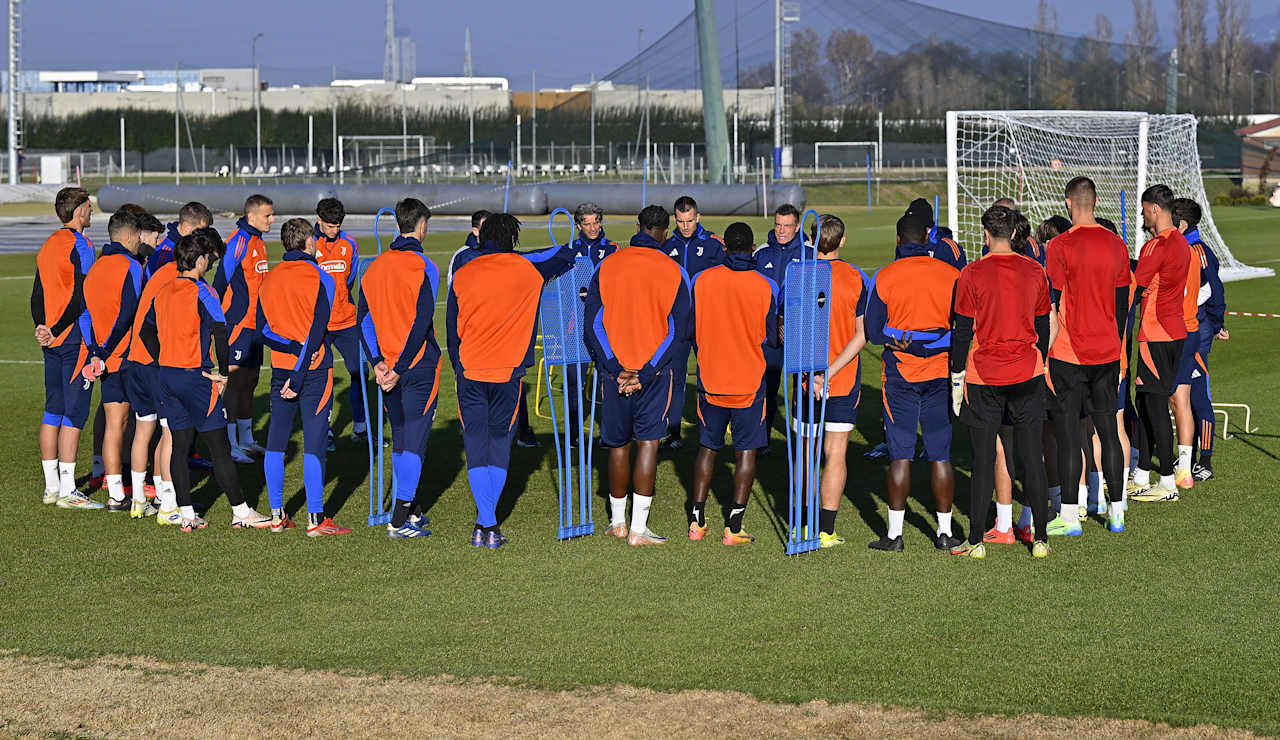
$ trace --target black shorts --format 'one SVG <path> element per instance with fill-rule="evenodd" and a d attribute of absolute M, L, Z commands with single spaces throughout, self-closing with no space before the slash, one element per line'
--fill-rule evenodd
<path fill-rule="evenodd" d="M 1049 373 L 1049 390 L 1047 405 L 1050 415 L 1054 416 L 1071 411 L 1078 416 L 1082 413 L 1089 416 L 1103 414 L 1114 415 L 1118 402 L 1119 361 L 1093 365 L 1079 365 L 1050 357 L 1048 365 Z"/>
<path fill-rule="evenodd" d="M 1045 418 L 1045 398 L 1047 394 L 1043 376 L 1036 376 L 1026 381 L 1010 385 L 979 385 L 966 383 L 964 400 L 959 417 L 962 422 L 973 427 L 999 427 L 1005 418 L 1014 426 L 1022 426 L 1030 424 L 1042 424 Z"/>
<path fill-rule="evenodd" d="M 1135 393 L 1161 393 L 1165 396 L 1171 396 L 1175 390 L 1177 374 L 1181 360 L 1185 339 L 1179 339 L 1171 341 L 1161 342 L 1139 341 L 1139 352 L 1134 364 Z"/>

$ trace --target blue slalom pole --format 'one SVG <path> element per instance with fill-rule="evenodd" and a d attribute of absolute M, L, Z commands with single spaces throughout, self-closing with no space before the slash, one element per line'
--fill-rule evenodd
<path fill-rule="evenodd" d="M 1125 197 L 1125 190 L 1121 188 L 1120 195 L 1121 225 L 1121 235 L 1127 246 L 1128 245 L 1127 236 L 1127 215 Z"/>
<path fill-rule="evenodd" d="M 377 468 L 376 481 L 377 488 L 376 497 L 376 511 L 374 507 L 374 497 L 371 492 L 371 510 L 369 520 L 370 526 L 390 522 L 390 514 L 385 505 L 385 493 L 386 489 L 384 476 L 385 464 L 385 429 L 383 391 L 379 385 L 377 397 L 378 412 L 377 416 L 378 430 L 378 439 L 376 453 L 376 464 Z M 394 210 L 384 207 L 379 210 L 375 216 L 373 228 L 375 240 L 377 244 L 377 252 L 380 256 L 383 249 L 378 226 L 381 216 L 385 213 L 394 216 Z M 391 480 L 393 488 L 396 482 L 393 469 Z M 370 445 L 372 445 L 372 435 L 370 435 Z M 374 475 L 370 481 L 372 487 Z"/>
<path fill-rule="evenodd" d="M 867 207 L 868 213 L 872 213 L 871 188 L 871 182 L 872 178 L 871 171 L 871 162 L 869 153 L 866 154 L 866 170 L 867 200 Z"/>
<path fill-rule="evenodd" d="M 511 182 L 511 167 L 512 163 L 509 158 L 507 166 L 506 179 L 506 184 L 504 192 L 504 198 L 503 213 L 508 212 L 509 193 Z"/>
<path fill-rule="evenodd" d="M 647 185 L 648 165 L 649 161 L 647 155 L 643 160 L 642 193 L 642 199 L 641 208 L 643 209 L 647 204 Z"/>

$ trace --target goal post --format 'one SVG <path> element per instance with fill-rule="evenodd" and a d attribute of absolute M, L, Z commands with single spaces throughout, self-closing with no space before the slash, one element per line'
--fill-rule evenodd
<path fill-rule="evenodd" d="M 820 160 L 822 149 L 826 148 L 829 152 L 831 149 L 844 148 L 859 149 L 864 148 L 869 150 L 871 166 L 878 171 L 880 167 L 880 144 L 876 141 L 821 141 L 814 143 L 814 173 L 818 173 L 820 169 Z M 844 164 L 843 169 L 863 169 L 867 163 L 855 161 L 851 164 Z M 841 168 L 843 163 L 837 163 L 831 167 Z"/>
<path fill-rule="evenodd" d="M 434 148 L 434 138 L 418 134 L 402 135 L 342 135 L 338 137 L 335 165 L 339 183 L 344 183 L 346 174 L 357 172 L 381 172 L 393 168 L 398 175 L 402 166 L 409 171 L 417 165 L 424 163 Z"/>
<path fill-rule="evenodd" d="M 1135 256 L 1142 242 L 1140 194 L 1149 184 L 1165 183 L 1179 196 L 1192 198 L 1202 206 L 1201 239 L 1219 256 L 1223 281 L 1274 275 L 1273 269 L 1246 266 L 1233 256 L 1215 225 L 1201 175 L 1201 164 L 1196 145 L 1196 118 L 1189 114 L 1151 114 L 1138 112 L 1060 111 L 949 111 L 946 115 L 948 224 L 972 261 L 979 256 L 982 244 L 981 215 L 997 198 L 1012 197 L 1033 224 L 1065 211 L 1063 190 L 1070 179 L 1081 174 L 1094 180 L 1098 191 L 1098 215 L 1116 223 Z"/>

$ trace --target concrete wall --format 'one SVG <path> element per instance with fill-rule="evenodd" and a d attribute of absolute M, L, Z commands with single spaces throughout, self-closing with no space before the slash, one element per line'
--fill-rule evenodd
<path fill-rule="evenodd" d="M 24 95 L 26 116 L 69 116 L 97 109 L 128 109 L 174 111 L 176 94 L 171 92 L 86 92 L 82 93 L 28 93 Z M 398 109 L 401 104 L 401 91 L 393 86 L 380 85 L 356 88 L 305 87 L 269 89 L 261 93 L 261 103 L 264 110 L 296 110 L 322 112 L 328 111 L 334 102 Z M 218 91 L 181 93 L 183 109 L 192 114 L 220 114 L 253 108 L 252 90 Z M 405 104 L 412 109 L 466 108 L 469 100 L 467 90 L 429 86 L 411 86 L 404 91 Z M 471 94 L 476 108 L 495 107 L 506 109 L 510 106 L 509 93 L 499 90 L 475 88 Z"/>
<path fill-rule="evenodd" d="M 128 109 L 173 111 L 176 95 L 172 92 L 65 92 L 61 93 L 28 93 L 24 95 L 26 115 L 59 117 L 78 114 L 97 109 Z M 355 88 L 312 87 L 272 88 L 262 92 L 261 103 L 264 110 L 328 111 L 334 102 L 397 109 L 401 106 L 401 90 L 395 86 L 378 85 Z M 252 91 L 247 89 L 181 93 L 183 107 L 190 114 L 223 114 L 252 108 Z M 420 85 L 407 87 L 404 92 L 405 103 L 412 109 L 464 108 L 470 103 L 467 89 Z M 771 88 L 724 92 L 725 109 L 731 116 L 735 100 L 740 101 L 743 116 L 764 117 L 772 115 L 773 97 Z M 700 112 L 703 107 L 701 90 L 649 90 L 648 103 L 655 108 L 673 108 Z M 527 110 L 530 95 L 476 87 L 470 94 L 476 108 L 496 107 L 507 111 L 513 104 Z M 638 98 L 635 89 L 597 90 L 596 105 L 598 111 L 636 108 Z M 589 94 L 540 92 L 538 98 L 540 109 L 563 103 L 586 110 L 589 105 Z M 638 97 L 642 104 L 644 92 Z"/>

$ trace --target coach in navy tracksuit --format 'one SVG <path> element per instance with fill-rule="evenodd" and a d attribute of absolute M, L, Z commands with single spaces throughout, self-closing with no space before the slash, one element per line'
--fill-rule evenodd
<path fill-rule="evenodd" d="M 756 270 L 770 279 L 782 289 L 785 283 L 785 271 L 787 263 L 816 258 L 812 245 L 804 243 L 800 230 L 800 213 L 794 205 L 788 203 L 780 205 L 775 212 L 774 229 L 769 232 L 766 244 L 755 250 Z M 766 369 L 765 373 L 766 395 L 766 428 L 771 430 L 778 403 L 778 395 L 781 381 L 783 352 L 780 347 L 765 347 Z M 767 443 L 760 453 L 767 456 L 769 448 Z"/>
<path fill-rule="evenodd" d="M 676 229 L 663 245 L 663 250 L 685 270 L 691 281 L 703 270 L 726 263 L 726 258 L 722 239 L 702 226 L 696 201 L 691 196 L 682 196 L 674 202 Z M 668 434 L 662 445 L 669 449 L 679 449 L 682 445 L 680 438 L 680 427 L 686 390 L 688 357 L 692 345 L 687 345 L 684 355 L 673 360 L 673 366 L 676 370 L 673 397 L 668 419 Z M 680 372 L 679 368 L 686 368 L 686 372 Z"/>

